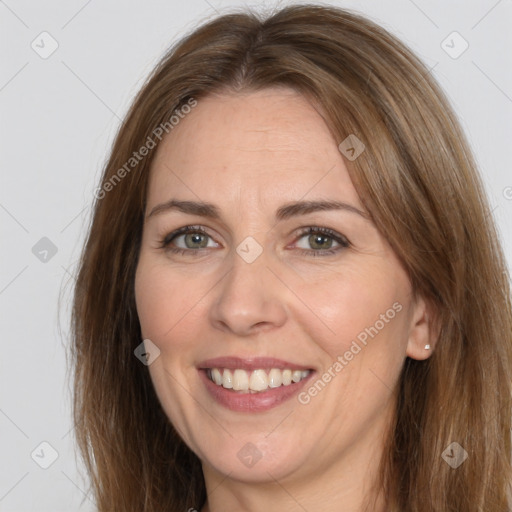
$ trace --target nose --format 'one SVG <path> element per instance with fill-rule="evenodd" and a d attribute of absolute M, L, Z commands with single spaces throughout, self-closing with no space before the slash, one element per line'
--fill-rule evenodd
<path fill-rule="evenodd" d="M 239 336 L 247 336 L 261 331 L 265 331 L 280 327 L 286 322 L 287 314 L 283 286 L 267 266 L 266 260 L 263 254 L 251 264 L 244 261 L 238 254 L 234 254 L 232 268 L 214 289 L 216 294 L 209 312 L 210 321 L 215 328 Z"/>

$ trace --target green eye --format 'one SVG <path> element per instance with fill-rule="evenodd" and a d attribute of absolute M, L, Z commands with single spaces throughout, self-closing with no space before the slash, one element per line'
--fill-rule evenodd
<path fill-rule="evenodd" d="M 302 230 L 296 242 L 296 247 L 304 254 L 308 256 L 325 256 L 334 254 L 350 246 L 349 241 L 342 235 L 328 228 L 320 227 L 309 227 Z M 182 254 L 197 255 L 201 253 L 200 249 L 205 249 L 217 247 L 219 246 L 201 226 L 185 226 L 167 235 L 161 242 L 161 247 L 171 252 Z"/>
<path fill-rule="evenodd" d="M 188 234 L 183 234 L 175 238 L 178 239 L 183 237 L 183 241 L 186 247 L 186 248 L 193 249 L 203 248 L 207 247 L 208 242 L 207 237 L 209 236 L 202 233 L 186 233 Z M 178 248 L 181 245 L 177 244 Z"/>
<path fill-rule="evenodd" d="M 309 254 L 314 256 L 321 255 L 326 255 L 333 254 L 341 250 L 350 246 L 350 244 L 345 237 L 328 228 L 316 227 L 308 227 L 299 237 L 299 242 L 304 240 L 301 246 L 298 242 L 297 245 L 305 254 Z"/>
<path fill-rule="evenodd" d="M 212 247 L 217 247 L 217 244 L 213 241 L 208 233 L 204 229 L 199 226 L 186 226 L 167 235 L 161 242 L 161 247 L 172 252 L 176 252 L 183 253 L 188 252 L 192 253 L 197 250 Z"/>
<path fill-rule="evenodd" d="M 323 234 L 312 234 L 314 235 L 309 235 L 307 239 L 309 244 L 312 249 L 319 249 L 317 250 L 326 249 L 330 249 L 335 241 L 330 237 Z"/>

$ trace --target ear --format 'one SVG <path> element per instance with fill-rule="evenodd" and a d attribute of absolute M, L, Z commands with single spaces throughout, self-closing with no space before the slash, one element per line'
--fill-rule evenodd
<path fill-rule="evenodd" d="M 436 346 L 440 331 L 436 312 L 434 306 L 419 295 L 415 300 L 412 306 L 412 314 L 406 353 L 408 357 L 418 360 L 424 360 L 430 357 Z"/>

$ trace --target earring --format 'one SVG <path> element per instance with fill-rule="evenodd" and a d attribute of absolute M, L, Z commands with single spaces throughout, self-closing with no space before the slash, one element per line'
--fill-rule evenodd
<path fill-rule="evenodd" d="M 426 344 L 424 348 L 426 349 L 424 350 L 430 350 L 431 348 L 430 344 Z"/>

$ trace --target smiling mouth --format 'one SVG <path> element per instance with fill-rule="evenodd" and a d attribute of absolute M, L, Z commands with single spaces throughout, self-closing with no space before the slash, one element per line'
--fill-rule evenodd
<path fill-rule="evenodd" d="M 240 393 L 261 393 L 271 389 L 291 386 L 310 376 L 311 370 L 299 370 L 274 368 L 268 369 L 259 369 L 248 371 L 241 369 L 215 368 L 206 368 L 205 371 L 208 378 L 218 386 L 228 390 Z"/>

